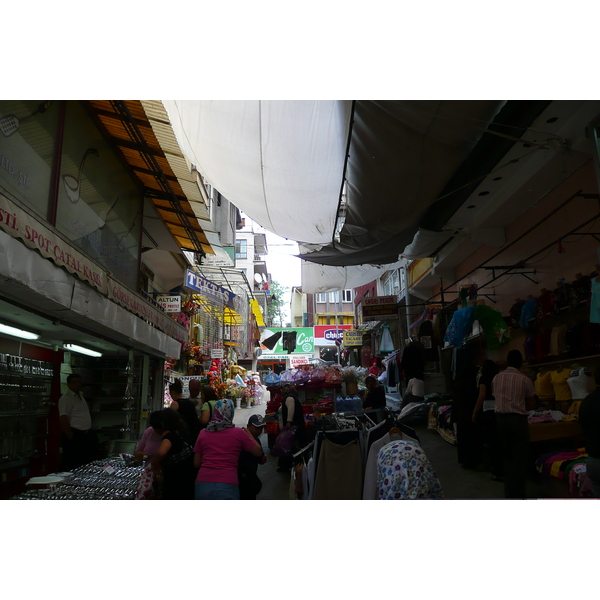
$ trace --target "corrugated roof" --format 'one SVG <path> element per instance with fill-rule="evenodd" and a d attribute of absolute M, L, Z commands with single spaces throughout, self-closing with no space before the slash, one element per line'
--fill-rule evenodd
<path fill-rule="evenodd" d="M 172 130 L 168 116 L 161 101 L 119 101 L 110 100 L 88 102 L 107 134 L 114 142 L 144 187 L 148 198 L 152 200 L 160 216 L 180 247 L 187 250 L 209 254 L 215 253 L 204 231 L 204 227 L 211 229 L 207 208 L 196 181 L 196 175 L 191 173 L 190 166 L 183 155 Z"/>

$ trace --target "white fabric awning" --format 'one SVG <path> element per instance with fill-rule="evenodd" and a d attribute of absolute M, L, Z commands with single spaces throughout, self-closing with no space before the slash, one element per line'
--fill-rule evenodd
<path fill-rule="evenodd" d="M 179 144 L 188 158 L 212 186 L 237 207 L 265 228 L 285 238 L 311 243 L 322 244 L 331 242 L 342 182 L 352 102 L 348 101 L 170 101 L 164 100 L 165 105 Z"/>
<path fill-rule="evenodd" d="M 323 265 L 302 260 L 301 265 L 302 292 L 311 294 L 355 288 L 369 283 L 379 278 L 387 271 L 399 268 L 403 261 L 385 265 L 363 265 L 342 267 Z"/>

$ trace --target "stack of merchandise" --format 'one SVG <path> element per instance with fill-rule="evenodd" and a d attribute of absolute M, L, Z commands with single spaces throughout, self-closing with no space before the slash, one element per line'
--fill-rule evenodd
<path fill-rule="evenodd" d="M 265 415 L 264 419 L 266 423 L 265 432 L 269 434 L 277 435 L 279 432 L 278 417 L 278 413 L 281 406 L 281 395 L 272 395 L 273 399 L 267 402 Z"/>
<path fill-rule="evenodd" d="M 333 398 L 325 397 L 316 402 L 314 406 L 314 419 L 324 416 L 329 415 L 335 412 L 334 407 L 334 402 Z"/>

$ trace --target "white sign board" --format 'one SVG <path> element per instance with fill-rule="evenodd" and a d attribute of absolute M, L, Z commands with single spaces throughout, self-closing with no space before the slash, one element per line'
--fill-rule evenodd
<path fill-rule="evenodd" d="M 224 351 L 221 347 L 220 349 L 216 348 L 218 349 L 211 349 L 211 359 L 222 359 L 224 355 Z"/>
<path fill-rule="evenodd" d="M 179 295 L 170 296 L 166 295 L 157 296 L 157 302 L 164 308 L 165 312 L 170 313 L 181 312 L 181 296 Z"/>
<path fill-rule="evenodd" d="M 304 355 L 306 356 L 300 355 L 301 356 L 295 355 L 290 355 L 290 368 L 297 368 L 300 366 L 308 365 L 311 357 L 310 355 Z"/>

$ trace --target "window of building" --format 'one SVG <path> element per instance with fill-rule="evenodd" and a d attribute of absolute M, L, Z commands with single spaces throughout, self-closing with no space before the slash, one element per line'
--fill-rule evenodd
<path fill-rule="evenodd" d="M 114 277 L 136 291 L 139 283 L 139 250 L 141 237 L 143 189 L 139 181 L 135 181 L 98 129 L 80 101 L 68 101 L 66 108 L 65 123 L 57 204 L 56 227 L 72 241 L 109 270 Z"/>
<path fill-rule="evenodd" d="M 9 100 L 1 100 L 0 105 L 0 185 L 16 198 L 33 210 L 45 220 L 49 220 L 50 191 L 55 154 L 56 139 L 58 135 L 60 106 L 61 102 L 57 101 Z"/>
<path fill-rule="evenodd" d="M 246 259 L 247 257 L 247 240 L 243 239 L 239 240 L 236 240 L 236 259 Z"/>
<path fill-rule="evenodd" d="M 345 302 L 351 302 L 352 300 L 352 290 L 350 289 L 344 289 L 342 293 L 342 301 Z"/>
<path fill-rule="evenodd" d="M 333 303 L 338 303 L 340 298 L 340 292 L 338 291 L 334 292 L 330 292 L 329 295 L 329 301 Z"/>
<path fill-rule="evenodd" d="M 317 302 L 322 303 L 328 302 L 327 301 L 327 294 L 325 293 L 321 293 L 317 294 Z"/>

